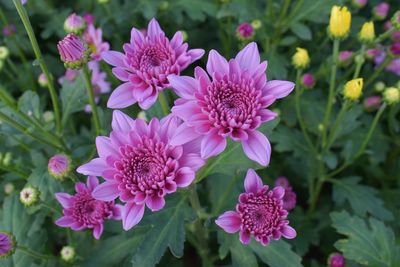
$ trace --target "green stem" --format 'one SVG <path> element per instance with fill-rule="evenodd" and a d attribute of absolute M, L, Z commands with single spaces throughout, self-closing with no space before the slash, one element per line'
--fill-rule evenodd
<path fill-rule="evenodd" d="M 91 108 L 93 120 L 95 127 L 96 131 L 96 135 L 99 136 L 101 131 L 101 126 L 99 117 L 95 101 L 93 87 L 91 81 L 91 75 L 87 66 L 88 65 L 85 65 L 82 70 L 83 76 L 84 76 L 85 84 L 87 91 L 89 102 Z"/>
<path fill-rule="evenodd" d="M 332 110 L 335 93 L 335 85 L 337 69 L 338 56 L 339 52 L 339 48 L 340 40 L 336 39 L 335 39 L 333 43 L 333 51 L 331 72 L 330 79 L 330 83 L 328 99 L 325 113 L 323 122 L 322 141 L 322 145 L 324 148 L 326 144 L 327 132 L 328 128 L 331 114 Z"/>
<path fill-rule="evenodd" d="M 354 79 L 358 78 L 362 67 L 365 61 L 365 57 L 364 59 L 365 53 L 365 49 L 366 49 L 364 44 L 363 44 L 360 51 L 359 55 L 356 56 L 356 66 L 355 71 L 353 76 L 353 80 Z"/>
<path fill-rule="evenodd" d="M 307 132 L 307 131 L 301 112 L 300 102 L 301 90 L 302 90 L 301 85 L 300 79 L 301 75 L 301 70 L 299 69 L 298 68 L 296 78 L 295 97 L 295 108 L 298 121 L 302 132 L 308 146 L 310 150 L 311 151 L 315 154 L 317 154 L 317 152 Z"/>
<path fill-rule="evenodd" d="M 373 73 L 371 77 L 365 82 L 364 86 L 365 88 L 373 82 L 381 73 L 391 62 L 392 61 L 392 57 L 388 56 L 385 59 Z"/>
<path fill-rule="evenodd" d="M 341 109 L 339 112 L 335 121 L 335 123 L 331 131 L 330 132 L 325 150 L 328 151 L 331 146 L 332 145 L 336 138 L 337 131 L 342 122 L 344 115 L 351 105 L 351 101 L 347 100 L 345 100 L 344 104 L 343 104 Z"/>
<path fill-rule="evenodd" d="M 5 171 L 10 173 L 14 173 L 26 179 L 29 175 L 30 174 L 24 171 L 19 168 L 14 167 L 9 165 L 7 166 L 6 166 L 2 164 L 0 164 L 0 169 L 4 170 Z"/>
<path fill-rule="evenodd" d="M 164 91 L 160 91 L 158 95 L 158 99 L 161 106 L 162 110 L 164 114 L 164 115 L 168 115 L 170 111 L 169 107 Z"/>
<path fill-rule="evenodd" d="M 395 27 L 392 27 L 392 28 L 388 30 L 380 35 L 375 39 L 374 43 L 377 44 L 381 42 L 385 39 L 389 37 L 396 31 Z"/>
<path fill-rule="evenodd" d="M 48 70 L 47 66 L 44 60 L 31 24 L 26 12 L 23 6 L 19 0 L 13 0 L 13 2 L 21 19 L 23 23 L 31 43 L 36 59 L 39 63 L 40 67 L 48 82 L 48 87 L 52 102 L 55 116 L 56 127 L 58 133 L 62 133 L 61 116 L 59 104 L 52 77 Z"/>
<path fill-rule="evenodd" d="M 41 202 L 41 206 L 45 207 L 54 213 L 59 214 L 59 215 L 62 214 L 60 211 L 48 205 L 44 202 Z"/>
<path fill-rule="evenodd" d="M 34 258 L 36 258 L 42 260 L 47 260 L 54 259 L 56 258 L 52 255 L 47 255 L 43 254 L 33 251 L 27 247 L 23 246 L 18 246 L 17 249 L 30 256 Z"/>

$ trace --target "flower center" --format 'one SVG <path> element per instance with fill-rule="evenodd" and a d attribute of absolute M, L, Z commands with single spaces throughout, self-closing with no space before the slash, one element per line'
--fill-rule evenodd
<path fill-rule="evenodd" d="M 145 48 L 140 57 L 140 69 L 143 70 L 147 70 L 155 68 L 162 66 L 164 62 L 168 59 L 168 55 L 164 49 L 158 49 L 158 47 L 154 46 L 150 46 Z"/>
<path fill-rule="evenodd" d="M 96 224 L 103 221 L 103 219 L 109 217 L 111 214 L 111 203 L 102 201 L 96 200 L 92 197 L 89 191 L 81 192 L 74 196 L 76 200 L 73 207 L 72 216 L 78 221 L 82 223 L 86 226 Z"/>

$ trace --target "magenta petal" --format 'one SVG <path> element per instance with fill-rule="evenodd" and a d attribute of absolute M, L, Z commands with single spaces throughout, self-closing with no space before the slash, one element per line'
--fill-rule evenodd
<path fill-rule="evenodd" d="M 154 195 L 149 197 L 148 197 L 146 201 L 146 204 L 149 209 L 154 212 L 159 210 L 163 208 L 165 206 L 165 202 L 164 197 L 160 197 L 156 195 Z"/>
<path fill-rule="evenodd" d="M 212 156 L 215 156 L 221 153 L 226 147 L 227 143 L 226 139 L 218 134 L 218 130 L 217 129 L 213 129 L 205 136 L 203 138 L 201 142 L 201 156 L 204 160 Z"/>
<path fill-rule="evenodd" d="M 103 224 L 98 224 L 94 226 L 93 233 L 94 238 L 98 240 L 98 238 L 99 240 L 102 234 L 104 229 Z"/>
<path fill-rule="evenodd" d="M 55 224 L 61 227 L 69 227 L 76 222 L 70 217 L 64 216 L 55 221 Z"/>
<path fill-rule="evenodd" d="M 103 159 L 99 158 L 95 158 L 89 162 L 85 164 L 84 164 L 77 168 L 77 172 L 83 174 L 83 175 L 87 175 L 102 176 L 103 170 L 104 172 L 107 168 L 107 166 Z"/>
<path fill-rule="evenodd" d="M 107 181 L 99 185 L 93 190 L 92 195 L 93 198 L 104 201 L 111 201 L 115 199 L 120 195 L 120 191 L 118 188 L 118 183 L 113 181 Z"/>
<path fill-rule="evenodd" d="M 164 33 L 160 27 L 159 23 L 158 22 L 154 17 L 150 22 L 147 29 L 147 34 L 150 38 L 154 40 L 154 38 L 158 37 L 160 34 L 164 34 Z"/>
<path fill-rule="evenodd" d="M 217 225 L 223 229 L 228 233 L 234 233 L 238 231 L 239 231 L 241 224 L 241 220 L 240 216 L 237 212 L 231 211 L 227 211 L 218 217 L 218 218 L 215 222 Z"/>
<path fill-rule="evenodd" d="M 259 115 L 261 116 L 261 121 L 264 122 L 270 121 L 275 119 L 278 115 L 278 114 L 274 112 L 267 109 L 264 109 L 259 111 Z"/>
<path fill-rule="evenodd" d="M 280 186 L 276 186 L 272 191 L 273 191 L 273 196 L 278 199 L 282 199 L 283 198 L 285 194 L 285 190 L 284 188 Z"/>
<path fill-rule="evenodd" d="M 263 183 L 261 179 L 255 171 L 256 170 L 250 169 L 247 172 L 244 183 L 245 191 L 248 193 L 256 193 L 263 187 Z"/>
<path fill-rule="evenodd" d="M 128 203 L 123 207 L 121 216 L 122 214 L 123 229 L 126 231 L 130 229 L 140 222 L 142 218 L 144 213 L 145 206 L 144 204 L 140 205 L 138 205 L 134 203 Z"/>
<path fill-rule="evenodd" d="M 175 133 L 172 137 L 170 141 L 170 144 L 174 146 L 184 144 L 193 140 L 199 136 L 200 135 L 196 133 L 194 127 L 188 127 L 186 123 L 182 123 L 176 130 Z"/>
<path fill-rule="evenodd" d="M 102 58 L 109 64 L 113 66 L 119 66 L 123 67 L 125 66 L 124 62 L 125 58 L 125 56 L 123 53 L 115 51 L 106 51 L 101 54 Z"/>
<path fill-rule="evenodd" d="M 113 145 L 110 138 L 108 137 L 103 136 L 100 136 L 96 137 L 96 145 L 98 153 L 100 157 L 105 159 L 109 156 L 112 156 L 119 155 L 119 153 Z"/>
<path fill-rule="evenodd" d="M 264 93 L 268 95 L 274 95 L 277 99 L 286 97 L 293 90 L 295 85 L 293 82 L 277 80 L 271 80 L 273 81 L 268 81 L 263 89 Z"/>
<path fill-rule="evenodd" d="M 135 121 L 124 113 L 120 111 L 116 110 L 117 111 L 113 111 L 112 124 L 112 128 L 114 131 L 127 132 L 131 131 L 135 126 Z"/>
<path fill-rule="evenodd" d="M 133 95 L 133 88 L 131 83 L 127 82 L 127 83 L 122 84 L 115 89 L 112 93 L 107 103 L 107 107 L 110 108 L 124 108 L 134 104 L 137 102 Z"/>
<path fill-rule="evenodd" d="M 270 144 L 268 140 L 263 134 L 258 131 L 249 131 L 248 134 L 249 135 L 247 140 L 246 141 L 242 141 L 242 146 L 245 153 L 248 157 L 249 158 L 259 163 L 259 164 L 263 166 L 267 166 L 268 165 L 270 160 L 271 148 Z"/>
<path fill-rule="evenodd" d="M 250 233 L 243 230 L 241 231 L 240 232 L 240 236 L 239 238 L 241 243 L 246 245 L 250 243 Z"/>
<path fill-rule="evenodd" d="M 112 69 L 112 72 L 116 78 L 124 82 L 130 81 L 129 80 L 129 73 L 122 68 L 118 67 L 116 67 Z"/>
<path fill-rule="evenodd" d="M 63 208 L 67 208 L 71 207 L 72 203 L 72 199 L 71 201 L 72 196 L 66 193 L 65 193 L 59 192 L 61 193 L 55 193 L 55 196 L 58 201 L 62 206 Z"/>
<path fill-rule="evenodd" d="M 198 86 L 197 82 L 194 78 L 187 76 L 169 75 L 168 78 L 170 85 L 174 90 L 179 97 L 186 99 L 195 99 L 194 94 L 197 90 L 197 86 Z"/>
<path fill-rule="evenodd" d="M 244 48 L 239 52 L 235 58 L 238 62 L 242 70 L 253 70 L 253 71 L 257 68 L 260 63 L 260 57 L 256 42 L 251 42 Z"/>
<path fill-rule="evenodd" d="M 296 233 L 295 229 L 288 225 L 285 226 L 281 228 L 281 232 L 284 237 L 288 239 L 292 239 L 296 237 L 297 233 Z"/>
<path fill-rule="evenodd" d="M 87 179 L 87 188 L 91 191 L 93 191 L 96 186 L 98 186 L 99 182 L 99 181 L 96 176 L 89 176 Z"/>
<path fill-rule="evenodd" d="M 229 73 L 228 72 L 228 64 L 227 60 L 223 57 L 215 50 L 211 50 L 209 53 L 208 61 L 206 66 L 207 72 L 211 75 L 213 75 L 215 71 L 216 72 L 223 74 Z"/>
<path fill-rule="evenodd" d="M 175 181 L 178 187 L 186 187 L 190 185 L 193 181 L 195 177 L 195 173 L 194 172 L 191 168 L 187 167 L 182 167 L 184 168 L 181 168 L 176 172 Z"/>

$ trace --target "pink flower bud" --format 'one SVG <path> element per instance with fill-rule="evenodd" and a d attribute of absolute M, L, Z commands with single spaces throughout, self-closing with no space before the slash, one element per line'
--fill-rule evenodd
<path fill-rule="evenodd" d="M 385 19 L 388 14 L 390 7 L 388 3 L 382 2 L 381 3 L 374 7 L 373 11 L 373 15 L 379 20 L 381 20 Z"/>
<path fill-rule="evenodd" d="M 297 200 L 297 196 L 289 182 L 287 178 L 283 176 L 280 177 L 279 176 L 275 182 L 275 186 L 281 186 L 285 191 L 285 193 L 282 200 L 283 200 L 283 208 L 289 211 L 295 208 Z"/>
<path fill-rule="evenodd" d="M 390 46 L 389 50 L 392 55 L 396 57 L 400 56 L 400 42 L 396 43 L 395 43 Z"/>
<path fill-rule="evenodd" d="M 70 33 L 64 39 L 59 42 L 57 46 L 61 59 L 64 63 L 67 68 L 76 69 L 80 69 L 83 65 L 87 63 L 89 54 L 88 50 L 85 46 L 81 39 L 74 34 Z"/>
<path fill-rule="evenodd" d="M 313 88 L 315 84 L 315 80 L 314 75 L 311 74 L 311 73 L 307 73 L 302 76 L 302 84 L 305 88 L 309 89 Z"/>
<path fill-rule="evenodd" d="M 238 38 L 242 40 L 249 39 L 252 37 L 253 37 L 254 31 L 254 30 L 251 24 L 246 22 L 244 22 L 238 26 L 236 30 Z"/>
<path fill-rule="evenodd" d="M 331 254 L 328 261 L 329 267 L 344 267 L 345 265 L 345 259 L 341 254 L 337 253 L 332 253 L 334 254 Z"/>
<path fill-rule="evenodd" d="M 49 172 L 54 178 L 62 180 L 67 176 L 71 168 L 71 161 L 69 157 L 65 155 L 61 154 L 57 154 L 49 159 L 48 166 L 48 170 Z"/>
<path fill-rule="evenodd" d="M 400 31 L 394 31 L 396 32 L 392 33 L 391 38 L 394 42 L 400 42 Z"/>
<path fill-rule="evenodd" d="M 3 30 L 3 35 L 6 37 L 13 35 L 16 31 L 16 29 L 15 25 L 11 24 L 4 26 L 2 32 Z"/>
<path fill-rule="evenodd" d="M 351 63 L 351 59 L 353 55 L 353 52 L 351 51 L 341 51 L 339 54 L 339 64 L 342 66 L 347 66 Z"/>
<path fill-rule="evenodd" d="M 84 19 L 80 16 L 75 13 L 72 13 L 72 14 L 68 16 L 64 23 L 64 30 L 68 33 L 73 33 L 78 34 L 80 33 L 86 28 L 86 24 Z"/>
<path fill-rule="evenodd" d="M 38 82 L 41 87 L 45 87 L 49 84 L 48 83 L 46 76 L 42 73 L 41 73 L 38 78 Z"/>
<path fill-rule="evenodd" d="M 83 18 L 88 25 L 90 25 L 94 24 L 95 18 L 95 16 L 94 15 L 90 13 L 86 13 L 83 17 Z"/>
<path fill-rule="evenodd" d="M 372 112 L 377 110 L 380 106 L 382 98 L 379 96 L 370 96 L 365 99 L 363 103 L 364 109 L 369 112 Z"/>

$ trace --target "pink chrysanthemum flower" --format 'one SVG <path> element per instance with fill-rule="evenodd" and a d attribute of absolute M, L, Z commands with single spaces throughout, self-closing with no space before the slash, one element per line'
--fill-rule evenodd
<path fill-rule="evenodd" d="M 15 252 L 16 244 L 15 237 L 11 234 L 7 232 L 0 231 L 0 259 L 2 259 L 6 258 L 11 255 Z"/>
<path fill-rule="evenodd" d="M 271 240 L 279 240 L 282 236 L 288 239 L 296 238 L 296 232 L 289 224 L 287 217 L 288 213 L 283 207 L 283 199 L 285 192 L 283 188 L 279 186 L 269 191 L 268 186 L 263 184 L 261 179 L 253 169 L 249 169 L 244 182 L 245 189 L 245 193 L 240 194 L 239 198 L 239 202 L 236 207 L 236 211 L 228 211 L 219 216 L 219 218 L 214 222 L 228 233 L 235 233 L 240 231 L 240 241 L 244 244 L 249 244 L 251 235 L 264 246 L 268 245 Z"/>
<path fill-rule="evenodd" d="M 103 231 L 103 224 L 105 220 L 110 219 L 119 220 L 121 216 L 121 205 L 115 205 L 113 201 L 105 201 L 97 200 L 92 197 L 92 193 L 95 187 L 97 187 L 99 183 L 98 179 L 94 176 L 88 176 L 86 185 L 80 182 L 75 184 L 75 189 L 77 193 L 74 195 L 70 195 L 66 193 L 56 193 L 55 196 L 63 208 L 63 212 L 64 216 L 58 219 L 55 223 L 61 227 L 70 227 L 73 231 L 78 231 L 86 229 L 93 229 L 93 236 L 97 239 L 99 239 Z"/>
<path fill-rule="evenodd" d="M 57 154 L 49 159 L 48 164 L 48 170 L 51 175 L 57 179 L 61 180 L 68 176 L 68 174 L 71 169 L 71 161 L 69 157 L 63 154 Z"/>
<path fill-rule="evenodd" d="M 285 192 L 283 199 L 283 208 L 289 211 L 295 208 L 297 200 L 297 196 L 289 182 L 287 178 L 282 176 L 283 177 L 278 177 L 276 181 L 275 182 L 275 186 L 282 186 L 280 187 L 284 188 Z"/>
<path fill-rule="evenodd" d="M 81 174 L 101 176 L 107 181 L 95 188 L 93 195 L 97 200 L 110 201 L 119 197 L 121 201 L 127 203 L 122 211 L 123 229 L 128 230 L 139 222 L 143 216 L 145 206 L 154 211 L 160 210 L 165 204 L 164 198 L 166 194 L 174 193 L 178 187 L 186 187 L 191 184 L 195 177 L 195 173 L 204 163 L 199 154 L 199 146 L 197 140 L 184 145 L 171 145 L 170 140 L 181 122 L 178 118 L 169 116 L 160 121 L 154 117 L 148 125 L 141 119 L 134 120 L 118 110 L 113 112 L 112 131 L 109 137 L 100 136 L 95 140 L 99 156 L 76 170 Z"/>
<path fill-rule="evenodd" d="M 85 41 L 89 48 L 91 53 L 91 59 L 96 61 L 100 61 L 101 59 L 101 53 L 105 52 L 109 50 L 109 43 L 107 42 L 103 42 L 102 37 L 102 30 L 103 29 L 99 28 L 96 29 L 93 25 L 89 25 L 83 35 L 83 40 Z"/>
<path fill-rule="evenodd" d="M 102 56 L 105 61 L 114 67 L 113 74 L 124 83 L 115 89 L 111 95 L 107 105 L 110 108 L 124 108 L 134 104 L 137 102 L 142 109 L 148 109 L 157 101 L 158 92 L 163 90 L 170 85 L 167 79 L 168 75 L 173 74 L 179 75 L 181 71 L 187 67 L 193 62 L 201 58 L 204 53 L 204 49 L 194 49 L 188 50 L 188 44 L 183 42 L 182 32 L 178 31 L 171 40 L 167 38 L 156 20 L 152 19 L 149 23 L 146 36 L 139 30 L 135 28 L 132 29 L 130 43 L 124 44 L 123 47 L 125 54 L 115 51 L 104 52 Z"/>
<path fill-rule="evenodd" d="M 200 67 L 195 68 L 195 78 L 184 76 L 170 75 L 168 79 L 175 91 L 181 98 L 175 101 L 175 105 L 172 109 L 172 113 L 185 121 L 176 132 L 171 144 L 179 145 L 198 137 L 202 137 L 201 148 L 201 155 L 204 159 L 220 154 L 225 148 L 227 143 L 226 138 L 241 142 L 244 152 L 249 158 L 264 166 L 269 164 L 271 149 L 268 138 L 256 129 L 263 123 L 275 119 L 277 114 L 267 109 L 277 99 L 285 97 L 294 89 L 294 82 L 275 80 L 267 81 L 266 75 L 267 61 L 260 63 L 260 56 L 256 45 L 253 41 L 245 47 L 236 57 L 228 62 L 215 50 L 210 50 L 207 66 L 207 73 Z M 211 81 L 208 74 L 212 77 Z"/>
<path fill-rule="evenodd" d="M 375 6 L 373 10 L 373 14 L 378 20 L 382 20 L 385 19 L 388 14 L 390 7 L 390 5 L 389 4 L 385 2 L 382 2 Z"/>

